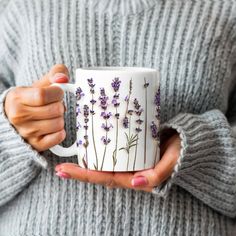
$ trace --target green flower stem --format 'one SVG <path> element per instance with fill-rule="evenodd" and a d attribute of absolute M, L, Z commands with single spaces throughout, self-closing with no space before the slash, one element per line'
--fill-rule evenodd
<path fill-rule="evenodd" d="M 131 114 L 129 117 L 129 140 L 131 136 Z M 128 171 L 129 163 L 130 153 L 130 149 L 129 147 L 128 154 L 127 162 L 127 166 L 126 170 Z"/>
<path fill-rule="evenodd" d="M 116 141 L 115 152 L 115 156 L 113 158 L 113 172 L 115 167 L 117 160 L 117 154 L 118 140 L 118 130 L 119 132 L 118 127 L 118 118 L 116 118 Z M 116 115 L 118 113 L 117 106 L 116 108 Z"/>
<path fill-rule="evenodd" d="M 93 113 L 91 119 L 92 117 L 92 133 L 93 143 L 96 159 L 96 169 L 98 169 L 98 159 L 96 147 L 95 141 L 94 128 L 94 122 L 93 115 L 94 117 Z M 92 112 L 94 108 L 94 107 L 93 103 L 92 106 Z M 92 95 L 92 101 L 94 98 L 93 93 Z"/>
<path fill-rule="evenodd" d="M 147 139 L 147 87 L 145 87 L 145 131 L 144 136 L 145 134 L 144 139 L 144 166 L 145 168 L 146 160 L 146 155 Z M 146 83 L 146 79 L 144 79 L 145 85 Z"/>
<path fill-rule="evenodd" d="M 85 139 L 85 143 L 86 147 L 85 150 L 86 148 L 86 163 L 88 167 L 88 152 L 87 151 L 88 139 Z M 86 129 L 85 134 L 87 137 L 87 131 Z M 86 168 L 87 168 L 87 167 L 86 166 Z"/>
<path fill-rule="evenodd" d="M 137 155 L 137 150 L 138 144 L 139 136 L 137 133 L 137 139 L 135 149 L 135 157 L 133 165 L 133 170 L 135 170 L 136 159 Z"/>

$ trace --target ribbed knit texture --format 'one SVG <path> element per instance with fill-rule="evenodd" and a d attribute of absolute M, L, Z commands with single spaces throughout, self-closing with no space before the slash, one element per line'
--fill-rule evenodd
<path fill-rule="evenodd" d="M 187 1 L 183 0 L 25 0 L 0 0 L 0 188 L 0 236 L 20 236 L 129 235 L 158 235 L 221 236 L 236 235 L 236 72 L 236 2 L 228 0 Z M 8 89 L 17 86 L 29 86 L 43 75 L 56 63 L 63 63 L 69 67 L 72 83 L 76 68 L 86 66 L 142 66 L 160 69 L 161 78 L 161 110 L 162 136 L 168 128 L 176 129 L 181 135 L 181 149 L 180 156 L 171 177 L 163 184 L 150 193 L 119 189 L 108 190 L 104 187 L 71 180 L 62 180 L 54 175 L 54 166 L 58 163 L 67 161 L 76 163 L 76 157 L 60 158 L 47 151 L 39 154 L 26 143 L 9 123 L 4 113 L 4 98 Z M 67 146 L 75 141 L 75 129 L 74 98 L 68 94 L 65 99 L 67 103 L 68 110 L 65 116 L 66 122 L 67 137 L 63 144 Z"/>

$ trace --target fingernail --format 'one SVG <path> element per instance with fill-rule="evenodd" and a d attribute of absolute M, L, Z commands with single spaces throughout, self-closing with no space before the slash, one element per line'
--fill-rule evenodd
<path fill-rule="evenodd" d="M 72 177 L 70 175 L 64 172 L 60 171 L 59 171 L 55 174 L 58 176 L 65 179 L 69 179 Z"/>
<path fill-rule="evenodd" d="M 69 81 L 69 77 L 65 74 L 61 73 L 56 73 L 52 78 L 52 82 L 63 83 L 67 83 Z"/>
<path fill-rule="evenodd" d="M 142 176 L 140 176 L 133 178 L 131 181 L 131 185 L 134 187 L 140 186 L 144 186 L 148 184 L 148 182 L 146 178 Z"/>
<path fill-rule="evenodd" d="M 56 173 L 57 172 L 62 170 L 61 169 L 62 164 L 58 164 L 55 168 Z"/>

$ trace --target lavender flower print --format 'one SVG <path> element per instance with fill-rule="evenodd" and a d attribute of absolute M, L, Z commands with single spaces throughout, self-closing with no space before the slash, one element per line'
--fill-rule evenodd
<path fill-rule="evenodd" d="M 95 85 L 92 78 L 88 79 L 87 79 L 90 90 L 90 92 L 92 97 L 90 101 L 91 105 L 90 113 L 91 115 L 91 120 L 92 136 L 94 149 L 96 160 L 96 164 L 94 164 L 94 167 L 97 171 L 98 169 L 98 158 L 96 146 L 95 140 L 94 129 L 94 117 L 95 113 L 94 110 L 94 106 L 96 103 L 97 102 L 94 97 L 95 93 Z"/>
<path fill-rule="evenodd" d="M 132 84 L 132 80 L 131 78 L 129 85 L 129 94 L 125 97 L 126 107 L 125 115 L 123 121 L 123 127 L 126 129 L 130 128 L 129 129 L 128 135 L 125 131 L 126 141 L 126 146 L 123 147 L 118 150 L 125 150 L 127 153 L 128 154 L 127 159 L 127 165 L 126 169 L 128 172 L 129 166 L 130 152 L 132 147 L 136 146 L 137 137 L 137 133 L 136 135 L 131 134 L 131 118 L 133 114 L 134 111 L 131 109 L 129 109 L 131 95 L 132 93 L 132 88 L 133 88 Z"/>
<path fill-rule="evenodd" d="M 119 96 L 118 92 L 120 87 L 121 81 L 120 82 L 119 78 L 114 78 L 114 79 L 111 84 L 112 87 L 115 93 L 113 96 L 112 103 L 115 108 L 116 127 L 116 135 L 115 146 L 115 150 L 113 152 L 113 156 L 112 154 L 113 160 L 113 172 L 115 167 L 115 166 L 117 162 L 117 155 L 118 149 L 117 151 L 118 145 L 119 129 L 118 125 L 120 124 L 118 122 L 120 114 L 118 112 L 118 108 L 120 104 L 119 101 Z"/>
<path fill-rule="evenodd" d="M 109 120 L 112 114 L 111 113 L 106 111 L 108 106 L 108 96 L 107 96 L 104 88 L 101 88 L 100 91 L 100 96 L 99 98 L 100 102 L 100 106 L 103 111 L 101 113 L 102 118 L 103 118 L 105 123 L 103 123 L 101 127 L 105 132 L 105 136 L 103 136 L 101 140 L 102 140 L 103 144 L 105 145 L 104 150 L 102 162 L 100 169 L 101 171 L 103 168 L 104 162 L 106 154 L 107 146 L 110 142 L 111 141 L 109 137 L 108 139 L 108 132 L 109 132 L 111 128 L 113 128 L 112 124 L 108 124 L 108 120 Z"/>
<path fill-rule="evenodd" d="M 84 94 L 81 88 L 79 87 L 77 88 L 75 94 L 76 92 L 76 116 L 78 117 L 80 115 L 81 111 L 79 102 L 84 95 Z M 76 126 L 77 132 L 81 127 L 81 125 L 78 120 Z"/>
<path fill-rule="evenodd" d="M 136 122 L 137 126 L 135 129 L 135 130 L 137 134 L 136 143 L 135 150 L 135 154 L 133 166 L 133 170 L 135 170 L 136 159 L 137 155 L 137 150 L 139 137 L 139 133 L 142 131 L 141 126 L 143 122 L 143 119 L 142 121 L 141 117 L 143 110 L 141 107 L 141 106 L 136 98 L 135 98 L 133 102 L 135 110 L 135 115 L 136 113 L 137 118 Z"/>
<path fill-rule="evenodd" d="M 88 119 L 89 115 L 89 109 L 88 105 L 84 105 L 83 111 L 84 119 L 84 127 L 85 131 L 84 140 L 85 140 L 83 144 L 84 148 L 85 147 L 86 152 L 85 159 L 87 160 L 83 160 L 84 164 L 85 162 L 87 167 L 88 163 L 88 154 L 87 149 L 89 144 L 88 139 L 88 127 L 89 117 Z"/>
<path fill-rule="evenodd" d="M 156 119 L 156 123 L 153 121 L 152 121 L 150 126 L 152 138 L 156 141 L 156 147 L 154 165 L 157 161 L 157 154 L 158 148 L 160 144 L 159 139 L 160 141 L 159 128 L 160 112 L 160 87 L 159 87 L 157 92 L 155 93 L 154 102 L 156 110 L 156 114 L 155 116 L 157 120 Z"/>
<path fill-rule="evenodd" d="M 147 90 L 149 86 L 149 83 L 147 82 L 145 78 L 144 77 L 144 81 L 145 97 L 145 125 L 144 140 L 144 168 L 145 166 L 146 162 L 146 158 L 147 142 L 147 115 L 148 111 L 147 98 Z"/>

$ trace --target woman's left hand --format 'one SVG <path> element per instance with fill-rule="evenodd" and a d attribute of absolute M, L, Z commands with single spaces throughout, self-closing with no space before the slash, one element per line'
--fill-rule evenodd
<path fill-rule="evenodd" d="M 142 171 L 134 172 L 105 172 L 95 171 L 79 167 L 78 165 L 71 163 L 64 163 L 56 166 L 56 175 L 63 178 L 72 179 L 76 179 L 80 181 L 103 185 L 109 188 L 127 188 L 151 192 L 154 187 L 158 186 L 170 176 L 177 161 L 179 156 L 181 143 L 180 139 L 179 134 L 175 132 L 175 133 L 170 136 L 165 142 L 161 144 L 161 159 L 154 168 Z"/>

